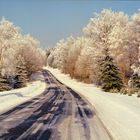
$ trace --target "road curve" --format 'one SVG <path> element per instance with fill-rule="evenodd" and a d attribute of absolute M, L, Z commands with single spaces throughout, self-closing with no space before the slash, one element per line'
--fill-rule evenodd
<path fill-rule="evenodd" d="M 92 106 L 86 100 L 73 90 L 60 82 L 49 72 L 47 70 L 43 70 L 42 72 L 45 78 L 45 81 L 48 87 L 45 92 L 31 100 L 20 105 L 12 109 L 5 113 L 0 115 L 0 140 L 110 140 L 112 139 L 110 135 L 96 114 Z"/>

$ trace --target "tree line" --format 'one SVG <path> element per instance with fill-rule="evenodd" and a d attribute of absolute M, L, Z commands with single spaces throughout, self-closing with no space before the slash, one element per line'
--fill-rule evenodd
<path fill-rule="evenodd" d="M 26 83 L 29 81 L 30 75 L 39 70 L 41 70 L 45 62 L 45 52 L 40 48 L 40 44 L 38 40 L 29 35 L 23 35 L 20 28 L 16 26 L 11 22 L 3 18 L 0 22 L 0 91 L 9 90 L 14 88 L 18 88 L 26 86 Z"/>
<path fill-rule="evenodd" d="M 112 89 L 118 91 L 122 90 L 125 94 L 127 88 L 130 87 L 134 88 L 138 90 L 140 86 L 140 11 L 134 14 L 130 17 L 123 12 L 115 12 L 109 9 L 104 9 L 99 13 L 95 13 L 93 17 L 92 17 L 87 25 L 83 30 L 84 35 L 80 37 L 75 38 L 71 36 L 64 40 L 64 38 L 58 42 L 55 47 L 47 50 L 47 64 L 52 67 L 60 69 L 63 73 L 70 74 L 71 77 L 87 83 L 93 83 L 102 87 L 103 88 L 105 84 L 112 85 L 107 91 L 111 91 Z M 101 79 L 108 75 L 110 77 L 108 81 Z M 108 66 L 110 69 L 106 70 Z"/>

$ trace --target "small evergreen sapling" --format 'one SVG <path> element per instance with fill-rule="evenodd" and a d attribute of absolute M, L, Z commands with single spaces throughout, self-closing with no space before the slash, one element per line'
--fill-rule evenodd
<path fill-rule="evenodd" d="M 4 76 L 3 77 L 0 71 L 0 91 L 5 91 L 13 89 L 12 88 L 10 85 L 10 83 L 7 76 L 6 75 Z"/>
<path fill-rule="evenodd" d="M 120 91 L 123 86 L 123 84 L 120 73 L 118 67 L 114 64 L 112 56 L 111 58 L 108 51 L 108 48 L 104 50 L 106 51 L 104 52 L 105 54 L 104 58 L 101 63 L 101 74 L 100 78 L 101 84 L 102 89 L 107 92 L 111 92 L 115 91 L 116 93 L 116 89 L 118 91 Z"/>
<path fill-rule="evenodd" d="M 25 63 L 24 58 L 20 55 L 17 57 L 16 70 L 15 82 L 16 80 L 15 85 L 15 86 L 13 87 L 18 88 L 26 86 L 26 84 L 28 80 L 28 75 Z"/>
<path fill-rule="evenodd" d="M 140 90 L 140 77 L 137 73 L 133 73 L 130 79 L 132 83 L 133 88 L 138 90 L 139 88 Z"/>

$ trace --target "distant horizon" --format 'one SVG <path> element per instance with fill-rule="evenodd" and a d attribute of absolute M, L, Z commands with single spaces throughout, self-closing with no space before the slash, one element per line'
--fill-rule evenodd
<path fill-rule="evenodd" d="M 90 18 L 93 17 L 93 13 L 102 11 L 104 9 L 110 9 L 114 11 L 121 11 L 129 15 L 130 16 L 136 12 L 140 9 L 140 1 L 120 1 L 116 0 L 112 1 L 98 1 L 94 0 L 94 1 L 79 0 L 75 1 L 71 0 L 70 1 L 66 0 L 58 0 L 60 1 L 52 0 L 54 1 L 44 0 L 37 1 L 31 0 L 26 0 L 22 1 L 16 0 L 8 1 L 10 0 L 1 0 L 0 3 L 0 18 L 4 17 L 12 22 L 17 26 L 19 26 L 24 34 L 29 34 L 40 41 L 42 47 L 46 48 L 49 47 L 54 47 L 57 42 L 61 39 L 65 39 L 71 35 L 75 37 L 83 35 L 82 34 L 82 30 L 88 23 Z"/>

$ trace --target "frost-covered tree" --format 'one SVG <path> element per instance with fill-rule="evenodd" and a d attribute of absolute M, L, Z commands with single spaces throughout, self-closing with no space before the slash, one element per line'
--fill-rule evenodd
<path fill-rule="evenodd" d="M 15 46 L 17 39 L 18 34 L 20 34 L 20 30 L 19 27 L 17 27 L 11 22 L 7 20 L 6 20 L 3 18 L 0 22 L 0 64 L 3 76 L 4 75 L 10 75 L 14 73 L 14 69 L 15 65 L 14 60 L 14 56 L 16 47 Z"/>
<path fill-rule="evenodd" d="M 91 18 L 88 24 L 83 30 L 86 35 L 96 42 L 97 46 L 108 47 L 109 43 L 109 36 L 112 31 L 113 28 L 115 27 L 119 20 L 119 17 L 120 13 L 114 12 L 110 10 L 106 9 L 104 10 L 102 10 L 101 13 L 98 14 L 96 13 L 93 18 Z"/>
<path fill-rule="evenodd" d="M 17 53 L 23 56 L 26 63 L 26 66 L 28 71 L 28 75 L 32 74 L 32 73 L 42 69 L 42 68 L 45 63 L 45 51 L 42 50 L 39 46 L 39 42 L 35 39 L 29 35 L 25 35 L 27 36 L 23 36 L 22 39 L 22 40 L 19 45 L 20 45 L 19 49 L 17 49 Z"/>
<path fill-rule="evenodd" d="M 97 59 L 99 59 L 98 54 L 98 53 L 95 48 L 97 47 L 93 46 L 91 46 L 95 44 L 91 43 L 89 39 L 85 39 L 85 41 L 83 43 L 83 47 L 82 47 L 79 55 L 77 60 L 75 64 L 75 77 L 81 80 L 90 83 L 88 82 L 92 82 L 96 83 L 97 81 L 97 77 L 98 77 L 97 73 L 98 69 L 97 63 Z"/>
<path fill-rule="evenodd" d="M 15 76 L 16 74 L 15 79 L 15 83 L 14 88 L 18 88 L 26 86 L 26 84 L 29 79 L 28 80 L 28 75 L 26 74 L 28 74 L 25 61 L 23 57 L 20 55 L 17 56 L 16 65 L 16 72 Z"/>
<path fill-rule="evenodd" d="M 48 56 L 47 61 L 48 65 L 54 67 L 52 68 L 57 68 L 63 71 L 64 70 L 64 66 L 66 62 L 68 54 L 69 47 L 67 45 L 67 41 L 63 39 L 61 39 L 51 51 L 50 55 Z"/>
<path fill-rule="evenodd" d="M 133 41 L 131 37 L 131 32 L 129 24 L 128 16 L 122 12 L 115 12 L 106 9 L 106 10 L 101 11 L 101 13 L 97 14 L 95 14 L 94 18 L 91 18 L 89 24 L 84 28 L 84 32 L 87 36 L 87 37 L 92 39 L 92 41 L 96 42 L 96 48 L 98 48 L 97 52 L 98 51 L 102 52 L 104 48 L 108 47 L 110 50 L 110 55 L 113 56 L 115 61 L 119 67 L 123 76 L 124 81 L 129 78 L 130 74 L 131 66 L 133 63 L 137 61 L 137 48 L 132 45 L 132 41 Z M 130 52 L 134 51 L 133 52 L 133 53 Z"/>
<path fill-rule="evenodd" d="M 121 91 L 120 90 L 123 86 L 123 84 L 119 70 L 117 66 L 117 65 L 114 64 L 112 56 L 111 58 L 108 52 L 108 49 L 105 49 L 105 58 L 102 60 L 101 65 L 101 74 L 100 78 L 101 82 L 101 86 L 103 90 L 109 92 L 115 90 Z"/>
<path fill-rule="evenodd" d="M 75 66 L 74 76 L 80 80 L 84 81 L 85 82 L 90 83 L 99 84 L 99 73 L 100 75 L 99 68 L 99 60 L 101 59 L 102 55 L 102 49 L 99 48 L 101 47 L 98 47 L 95 41 L 90 38 L 83 38 L 83 42 L 81 42 L 82 47 L 80 48 L 78 56 L 76 61 Z M 76 53 L 75 54 L 76 56 Z"/>
<path fill-rule="evenodd" d="M 81 51 L 84 46 L 86 41 L 85 38 L 81 37 L 82 38 L 78 37 L 72 40 L 67 44 L 68 48 L 69 48 L 66 62 L 64 66 L 64 71 L 65 73 L 69 73 L 71 77 L 75 77 L 76 72 L 75 74 L 76 67 L 75 64 L 76 66 L 76 62 L 78 58 L 78 55 L 79 57 Z"/>
<path fill-rule="evenodd" d="M 68 39 L 66 40 L 63 39 L 58 42 L 55 47 L 54 51 L 52 51 L 52 55 L 51 53 L 50 57 L 52 61 L 53 59 L 52 63 L 52 67 L 61 69 L 64 73 L 65 69 L 65 64 L 67 60 L 68 52 L 70 47 L 69 46 L 73 41 L 73 37 L 68 37 L 70 38 L 66 38 Z"/>
<path fill-rule="evenodd" d="M 110 35 L 109 36 L 109 45 L 111 54 L 115 59 L 115 61 L 119 67 L 121 71 L 123 78 L 123 79 L 127 84 L 127 81 L 129 78 L 131 74 L 131 67 L 136 60 L 137 62 L 137 55 L 138 51 L 136 47 L 132 45 L 131 35 L 131 32 L 127 15 L 126 15 L 122 13 L 119 18 L 118 24 L 113 28 Z"/>
<path fill-rule="evenodd" d="M 64 47 L 66 48 L 63 48 L 65 54 L 64 57 L 62 53 L 61 56 L 63 56 L 63 60 L 64 60 L 62 64 L 63 65 L 62 70 L 64 73 L 70 73 L 68 74 L 73 75 L 73 69 L 72 71 L 73 67 L 72 62 L 75 62 L 71 60 L 75 57 L 72 58 L 71 55 L 72 57 L 72 50 L 73 52 L 72 47 L 76 52 L 76 48 L 74 48 L 75 44 L 74 46 L 75 40 L 76 39 L 71 36 L 67 38 L 65 42 L 65 46 Z"/>
<path fill-rule="evenodd" d="M 20 28 L 16 26 L 11 22 L 7 20 L 3 19 L 2 19 L 0 23 L 0 65 L 2 72 L 2 74 L 9 76 L 10 75 L 14 75 L 16 67 L 15 60 L 16 60 L 15 56 L 17 53 L 22 55 L 25 59 L 29 75 L 34 72 L 41 69 L 43 66 L 45 62 L 45 53 L 39 46 L 39 42 L 35 39 L 32 37 L 28 35 L 22 35 L 20 31 Z"/>
<path fill-rule="evenodd" d="M 132 31 L 131 35 L 131 39 L 133 48 L 137 48 L 137 56 L 136 54 L 137 58 L 138 56 L 137 61 L 134 62 L 132 67 L 134 68 L 135 66 L 135 70 L 133 68 L 134 72 L 136 69 L 138 74 L 139 72 L 140 74 L 140 31 L 139 33 L 140 29 L 140 9 L 138 12 L 134 14 L 131 18 L 130 27 Z M 134 52 L 132 54 L 132 52 L 131 50 L 132 55 Z"/>

